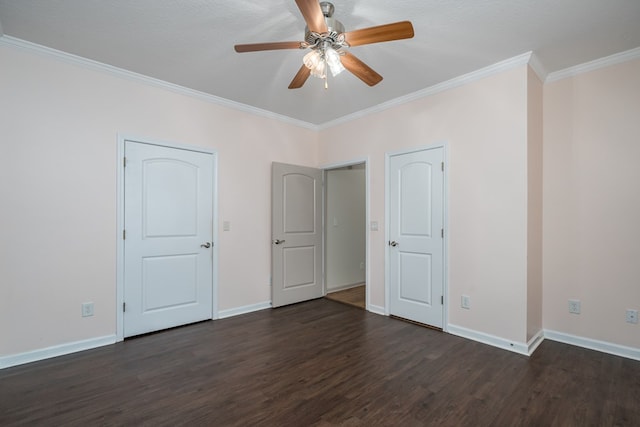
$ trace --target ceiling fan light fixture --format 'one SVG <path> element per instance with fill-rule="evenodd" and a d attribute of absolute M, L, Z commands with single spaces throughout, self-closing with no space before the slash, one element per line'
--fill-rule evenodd
<path fill-rule="evenodd" d="M 336 76 L 346 69 L 343 65 L 342 65 L 339 52 L 330 47 L 324 48 L 314 49 L 307 53 L 303 58 L 304 65 L 311 70 L 311 75 L 318 78 L 325 79 L 326 77 L 327 67 L 331 72 L 332 76 Z"/>

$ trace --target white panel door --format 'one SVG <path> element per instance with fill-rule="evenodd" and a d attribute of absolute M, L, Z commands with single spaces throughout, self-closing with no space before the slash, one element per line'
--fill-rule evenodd
<path fill-rule="evenodd" d="M 389 160 L 389 240 L 388 244 L 389 274 L 389 314 L 425 324 L 441 328 L 443 324 L 444 259 L 443 254 L 444 181 L 442 168 L 443 156 L 443 148 L 432 149 L 391 156 Z"/>
<path fill-rule="evenodd" d="M 323 297 L 322 271 L 322 171 L 317 169 L 273 162 L 272 169 L 272 306 L 276 307 L 308 300 Z"/>
<path fill-rule="evenodd" d="M 125 266 L 124 271 L 124 337 L 155 331 L 212 318 L 212 270 L 213 171 L 213 154 L 204 153 L 129 141 L 125 141 L 125 223 L 126 237 L 124 243 Z"/>

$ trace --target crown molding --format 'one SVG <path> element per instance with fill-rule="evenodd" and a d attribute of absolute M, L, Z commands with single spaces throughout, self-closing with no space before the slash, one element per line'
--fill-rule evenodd
<path fill-rule="evenodd" d="M 379 112 L 416 100 L 420 99 L 448 90 L 459 87 L 502 72 L 521 66 L 529 64 L 533 53 L 529 52 L 510 58 L 472 72 L 465 74 L 435 85 L 383 103 L 370 108 L 365 109 L 325 123 L 319 126 L 320 130 L 327 129 L 336 126 Z"/>
<path fill-rule="evenodd" d="M 537 75 L 541 82 L 545 82 L 546 78 L 547 78 L 548 74 L 544 66 L 536 54 L 532 52 L 529 62 L 530 67 Z"/>
<path fill-rule="evenodd" d="M 315 124 L 213 95 L 116 67 L 76 55 L 68 53 L 3 34 L 0 26 L 0 46 L 4 45 L 62 61 L 71 64 L 173 92 L 213 104 L 314 131 L 320 131 L 361 118 L 451 89 L 456 88 L 523 65 L 528 65 L 545 84 L 591 71 L 640 58 L 640 47 L 554 72 L 548 73 L 537 55 L 531 51 L 429 87 L 321 124 Z"/>
<path fill-rule="evenodd" d="M 113 66 L 65 52 L 6 35 L 0 35 L 0 46 L 4 45 L 23 50 L 39 55 L 59 60 L 66 63 L 109 74 L 113 76 L 163 89 L 213 104 L 229 108 L 300 127 L 316 131 L 318 130 L 318 126 L 314 124 L 234 101 L 195 90 Z"/>
<path fill-rule="evenodd" d="M 639 47 L 625 51 L 578 65 L 561 70 L 549 73 L 544 81 L 546 83 L 554 82 L 562 79 L 576 76 L 580 74 L 596 70 L 610 66 L 626 62 L 640 58 L 640 47 Z"/>

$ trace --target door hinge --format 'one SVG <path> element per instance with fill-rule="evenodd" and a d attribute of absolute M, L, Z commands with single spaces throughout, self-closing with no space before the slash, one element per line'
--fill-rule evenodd
<path fill-rule="evenodd" d="M 444 173 L 444 162 L 441 162 L 441 169 Z"/>
<path fill-rule="evenodd" d="M 123 240 L 126 240 L 126 230 L 123 229 L 123 238 L 122 236 Z"/>
<path fill-rule="evenodd" d="M 127 163 L 127 161 L 126 157 L 123 157 L 123 167 L 126 167 Z"/>
<path fill-rule="evenodd" d="M 122 305 L 123 311 L 124 313 L 126 310 L 126 304 L 127 303 L 123 302 L 123 307 Z"/>
<path fill-rule="evenodd" d="M 444 238 L 444 230 L 442 227 L 441 232 L 441 238 Z"/>
<path fill-rule="evenodd" d="M 441 296 L 441 304 L 444 305 L 444 296 Z"/>

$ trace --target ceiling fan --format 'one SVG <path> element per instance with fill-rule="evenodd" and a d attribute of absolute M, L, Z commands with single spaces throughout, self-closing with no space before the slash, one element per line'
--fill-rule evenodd
<path fill-rule="evenodd" d="M 294 89 L 302 87 L 310 75 L 324 79 L 327 89 L 327 69 L 334 76 L 346 69 L 371 87 L 377 84 L 384 78 L 345 49 L 349 47 L 381 42 L 411 38 L 415 35 L 411 22 L 404 21 L 346 32 L 343 24 L 333 17 L 335 8 L 332 3 L 313 0 L 296 0 L 297 5 L 301 12 L 307 25 L 305 29 L 305 40 L 300 42 L 296 41 L 273 42 L 235 45 L 235 51 L 240 53 L 269 50 L 290 49 L 311 49 L 303 58 L 303 64 L 287 88 Z"/>

